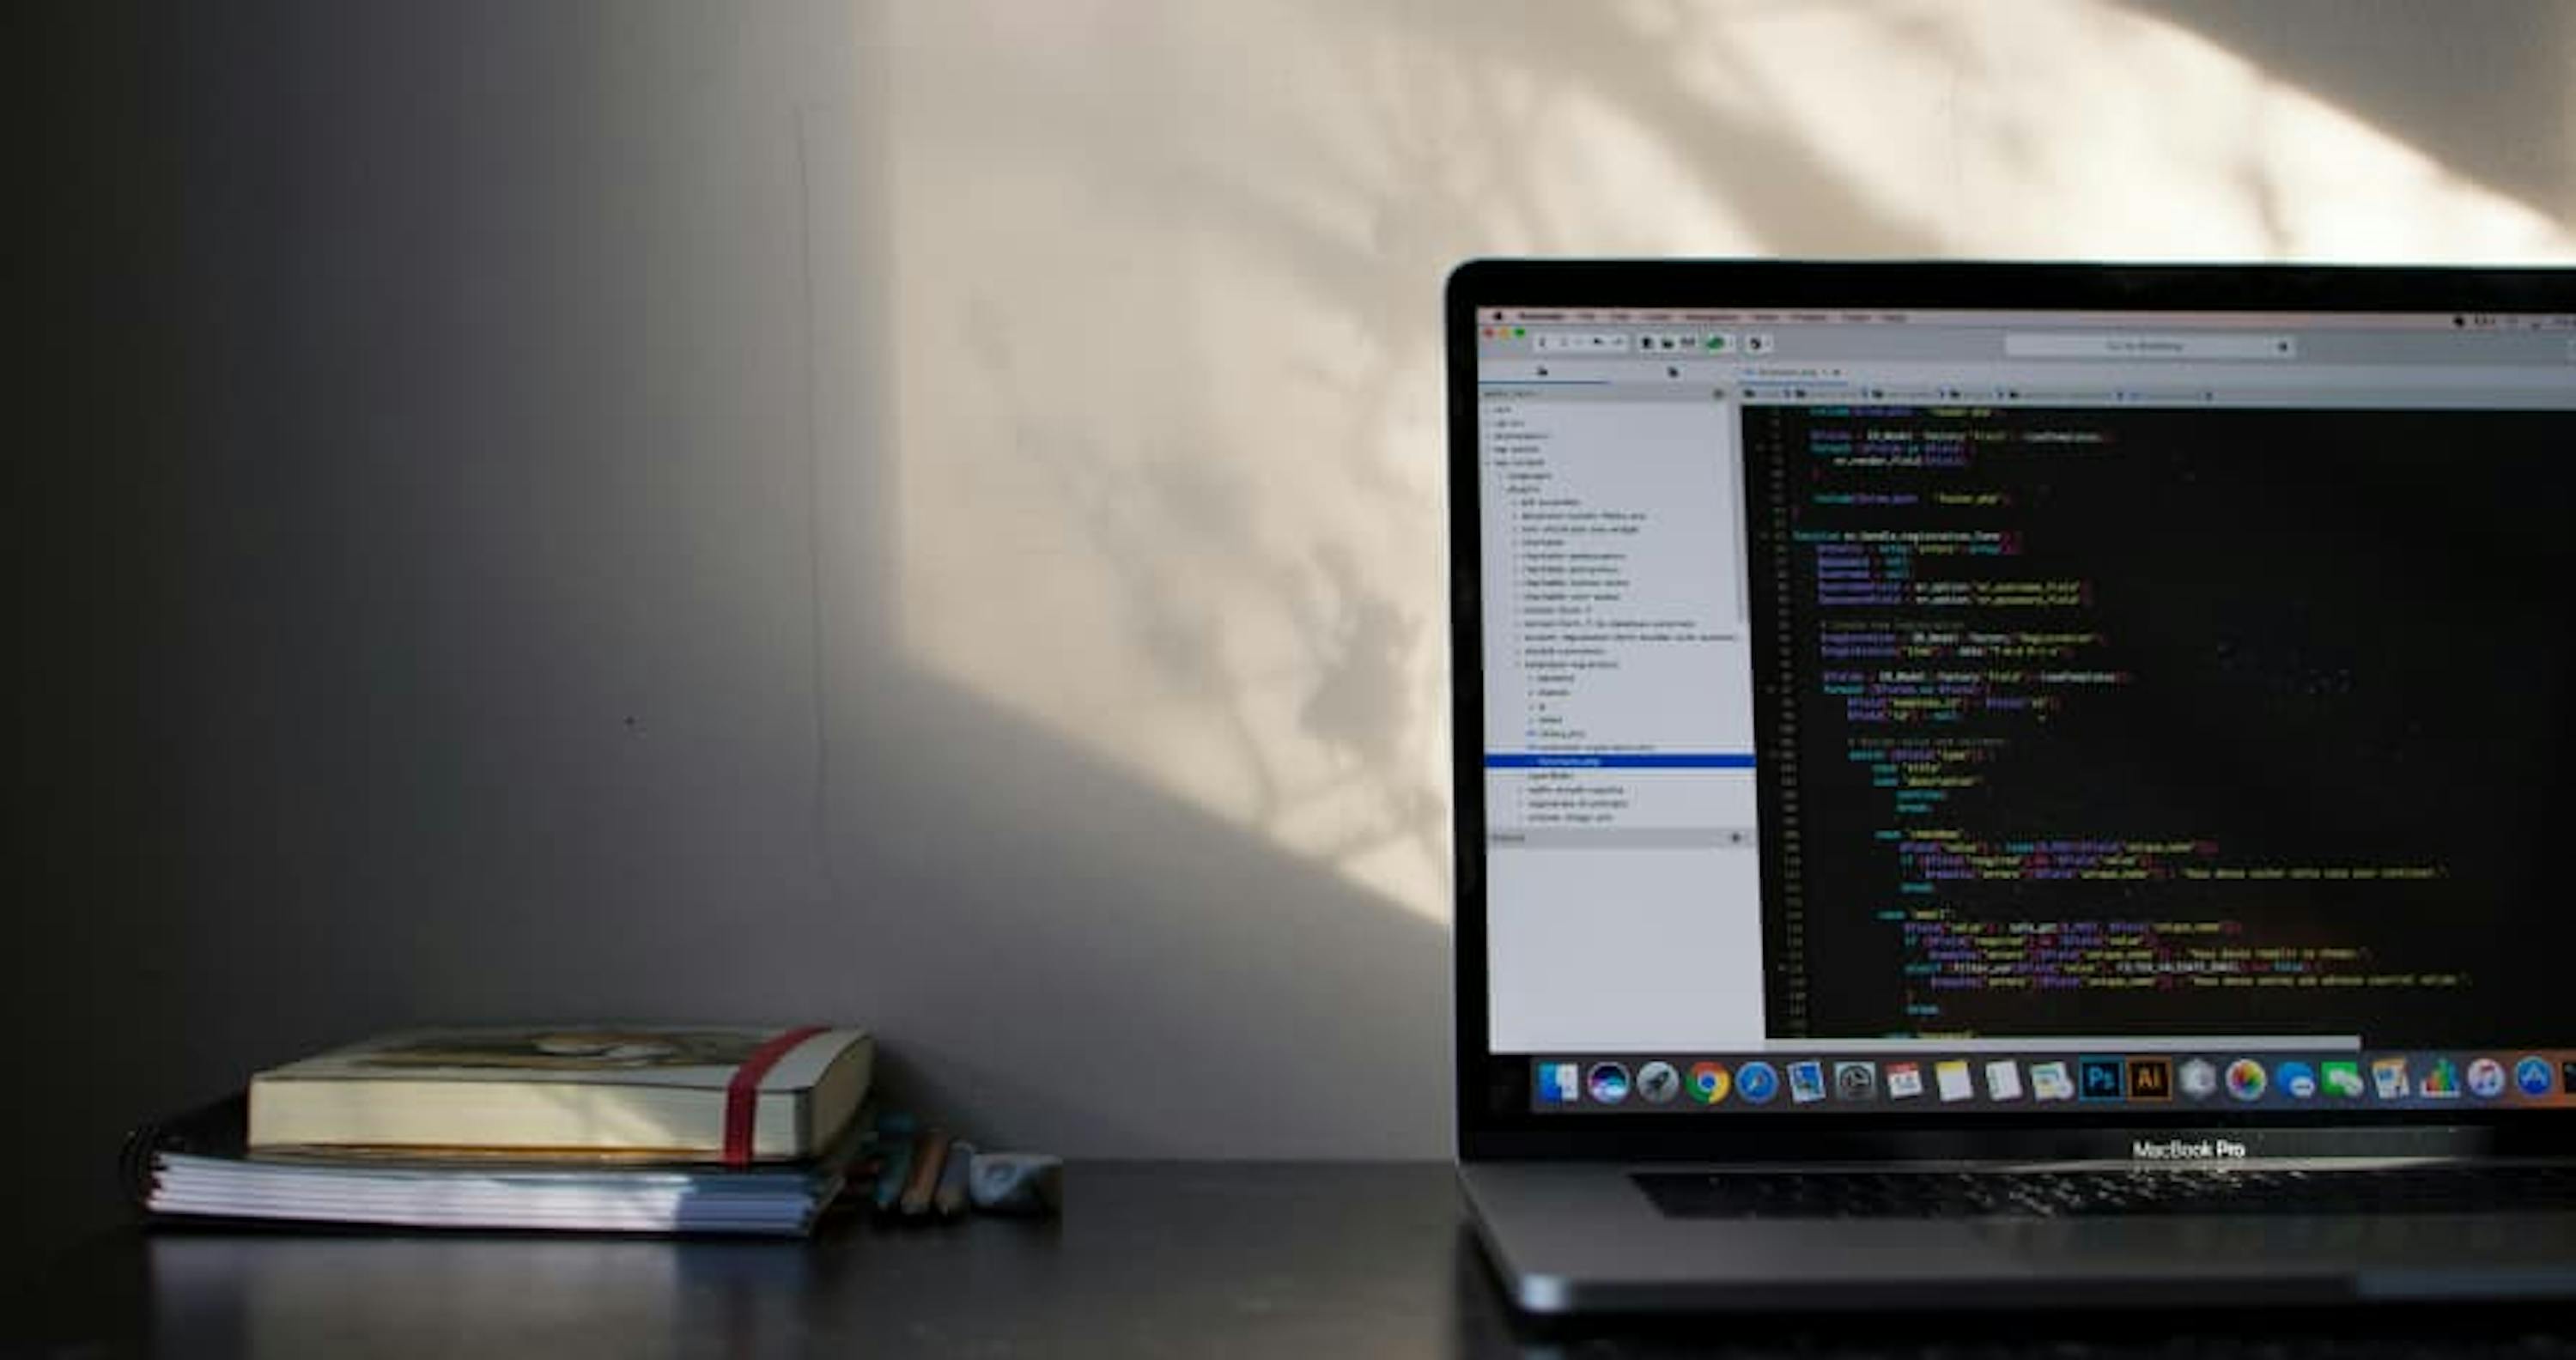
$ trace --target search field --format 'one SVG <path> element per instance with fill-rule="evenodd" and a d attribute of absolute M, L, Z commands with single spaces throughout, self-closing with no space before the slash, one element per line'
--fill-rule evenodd
<path fill-rule="evenodd" d="M 2285 335 L 2126 333 L 2036 333 L 2008 332 L 2005 337 L 2006 357 L 2021 359 L 2170 359 L 2289 360 L 2297 358 L 2297 338 Z"/>

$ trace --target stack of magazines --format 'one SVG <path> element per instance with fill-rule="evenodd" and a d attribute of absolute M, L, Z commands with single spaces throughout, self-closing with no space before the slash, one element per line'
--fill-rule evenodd
<path fill-rule="evenodd" d="M 154 1215 L 437 1228 L 803 1235 L 810 1232 L 868 1156 L 871 1123 L 865 1096 L 873 1051 L 864 1031 L 815 1027 L 786 1031 L 625 1025 L 420 1032 L 388 1036 L 258 1074 L 247 1093 L 134 1132 L 122 1166 L 130 1194 Z"/>

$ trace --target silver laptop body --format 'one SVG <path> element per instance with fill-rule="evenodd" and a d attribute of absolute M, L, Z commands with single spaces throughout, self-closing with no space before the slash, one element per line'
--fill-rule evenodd
<path fill-rule="evenodd" d="M 1460 1178 L 1495 1270 L 1524 1310 L 1925 1308 L 2501 1299 L 2576 1296 L 2576 1219 L 2564 1161 L 2576 1140 L 2576 1010 L 2564 985 L 2576 708 L 2576 278 L 2555 270 L 1478 260 L 1453 273 L 1446 294 L 1456 821 L 1456 1100 Z"/>

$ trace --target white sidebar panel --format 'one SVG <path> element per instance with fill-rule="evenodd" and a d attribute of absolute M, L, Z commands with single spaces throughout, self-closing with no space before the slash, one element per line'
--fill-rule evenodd
<path fill-rule="evenodd" d="M 1755 746 L 1737 404 L 1709 389 L 1598 383 L 1486 383 L 1480 403 L 1491 1047 L 1498 1052 L 1759 1047 L 1764 1038 L 1753 753 Z"/>

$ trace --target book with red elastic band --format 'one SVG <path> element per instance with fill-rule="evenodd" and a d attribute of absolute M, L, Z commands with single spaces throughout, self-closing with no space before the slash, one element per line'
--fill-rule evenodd
<path fill-rule="evenodd" d="M 870 1035 L 858 1028 L 583 1024 L 419 1030 L 381 1036 L 261 1072 L 249 1083 L 246 1146 L 253 1154 L 323 1150 L 338 1158 L 380 1153 L 699 1161 L 741 1166 L 809 1160 L 837 1140 L 866 1096 L 874 1057 Z"/>

